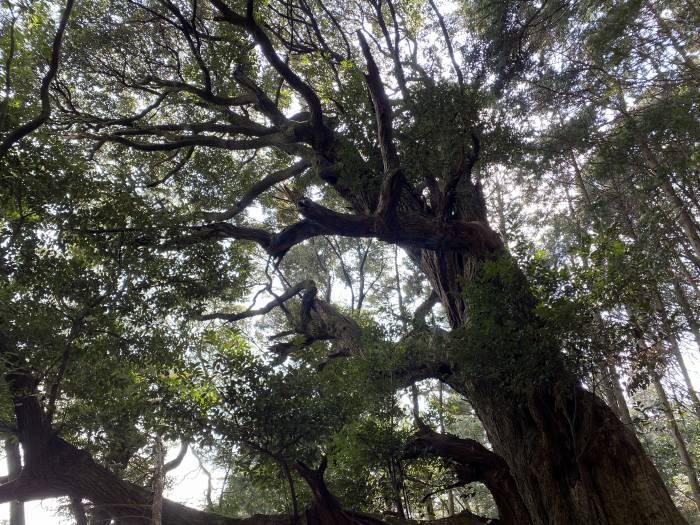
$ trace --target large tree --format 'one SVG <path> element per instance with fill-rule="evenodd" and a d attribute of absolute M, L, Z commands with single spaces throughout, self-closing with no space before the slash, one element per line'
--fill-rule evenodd
<path fill-rule="evenodd" d="M 115 236 L 134 253 L 167 254 L 185 266 L 174 278 L 192 276 L 197 256 L 205 257 L 207 269 L 216 261 L 203 245 L 255 242 L 270 260 L 269 271 L 278 270 L 300 245 L 322 236 L 374 239 L 398 246 L 429 282 L 431 291 L 401 341 L 412 350 L 388 372 L 402 387 L 422 378 L 440 379 L 470 402 L 482 423 L 494 451 L 422 430 L 431 452 L 445 445 L 467 476 L 487 480 L 505 523 L 566 524 L 685 523 L 636 437 L 602 401 L 584 387 L 573 366 L 575 349 L 532 291 L 527 278 L 489 223 L 483 186 L 494 166 L 512 161 L 520 148 L 516 135 L 529 112 L 516 83 L 528 75 L 530 61 L 573 15 L 566 3 L 527 4 L 472 2 L 451 12 L 436 2 L 369 1 L 365 3 L 300 1 L 242 2 L 159 1 L 83 2 L 74 14 L 71 37 L 63 44 L 64 66 L 54 83 L 55 129 L 75 144 L 90 144 L 89 159 L 97 164 L 93 174 L 131 201 L 93 214 L 88 197 L 72 230 L 81 235 Z M 198 317 L 234 322 L 282 309 L 288 325 L 270 349 L 282 357 L 303 355 L 314 342 L 332 340 L 334 348 L 321 365 L 334 357 L 363 358 L 368 339 L 356 321 L 331 305 L 308 274 L 279 290 L 268 287 L 269 303 L 240 312 L 227 308 L 217 281 L 207 310 Z M 26 451 L 39 436 L 67 458 L 78 453 L 48 431 L 53 413 L 36 406 L 36 390 L 17 362 L 7 375 L 17 405 L 18 431 Z M 309 523 L 350 523 L 371 520 L 344 512 L 323 482 L 324 461 L 317 471 L 300 462 L 295 467 L 311 488 L 315 500 Z M 149 499 L 131 485 L 117 484 L 118 494 L 92 481 L 108 474 L 89 462 L 70 492 L 114 504 L 122 498 L 138 505 Z M 443 306 L 450 331 L 426 338 L 422 318 L 437 303 Z M 48 88 L 41 84 L 41 122 L 16 129 L 32 131 L 49 118 Z M 16 355 L 21 343 L 3 337 L 4 355 Z M 53 58 L 46 84 L 56 75 Z M 164 519 L 177 519 L 166 505 Z M 51 486 L 43 494 L 65 491 Z"/>

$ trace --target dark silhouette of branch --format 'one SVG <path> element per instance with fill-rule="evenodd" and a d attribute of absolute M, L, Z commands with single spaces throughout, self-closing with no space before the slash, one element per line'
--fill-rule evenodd
<path fill-rule="evenodd" d="M 40 90 L 41 110 L 39 114 L 35 117 L 8 134 L 0 144 L 0 159 L 20 140 L 33 132 L 45 123 L 49 119 L 51 112 L 50 91 L 50 86 L 57 73 L 60 60 L 60 54 L 63 38 L 74 4 L 74 0 L 68 0 L 62 14 L 53 42 L 51 56 L 48 69 L 42 81 Z"/>

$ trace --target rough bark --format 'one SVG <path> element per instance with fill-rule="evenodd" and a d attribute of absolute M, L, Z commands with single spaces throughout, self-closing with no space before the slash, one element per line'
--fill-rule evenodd
<path fill-rule="evenodd" d="M 327 524 L 348 525 L 355 525 L 362 522 L 343 510 L 338 500 L 328 489 L 323 479 L 323 475 L 327 465 L 326 458 L 324 457 L 318 469 L 313 469 L 302 463 L 296 463 L 295 468 L 311 489 L 313 501 L 310 507 L 306 512 L 306 519 L 307 525 L 323 525 Z"/>
<path fill-rule="evenodd" d="M 458 348 L 449 367 L 456 372 L 446 380 L 455 390 L 468 398 L 483 424 L 495 452 L 505 459 L 534 524 L 591 524 L 612 525 L 632 523 L 653 525 L 659 523 L 680 524 L 687 523 L 675 507 L 658 473 L 635 436 L 604 403 L 582 388 L 579 382 L 567 372 L 556 347 L 537 339 L 537 320 L 533 313 L 534 303 L 528 296 L 525 278 L 514 275 L 501 282 L 489 283 L 496 292 L 501 289 L 510 297 L 502 305 L 494 302 L 493 321 L 512 331 L 513 340 L 493 343 L 491 348 Z M 483 261 L 453 252 L 441 258 L 439 254 L 422 254 L 423 267 L 437 290 L 456 330 L 470 330 L 469 305 L 459 287 L 460 282 L 473 282 Z M 530 384 L 525 391 L 510 390 L 508 385 L 514 378 L 521 383 Z M 491 372 L 481 361 L 492 361 L 496 368 Z"/>
<path fill-rule="evenodd" d="M 654 524 L 682 524 L 686 523 L 675 507 L 658 473 L 633 433 L 621 423 L 604 403 L 578 385 L 569 385 L 564 392 L 544 387 L 524 400 L 493 402 L 493 394 L 471 387 L 467 392 L 483 423 L 495 451 L 504 458 L 509 467 L 534 524 Z"/>
<path fill-rule="evenodd" d="M 308 106 L 308 122 L 291 123 L 257 85 L 234 74 L 234 78 L 257 99 L 256 106 L 274 125 L 264 137 L 256 125 L 239 139 L 240 131 L 215 135 L 174 135 L 166 140 L 159 131 L 142 143 L 112 133 L 96 137 L 146 151 L 165 151 L 200 146 L 242 151 L 268 146 L 309 160 L 318 178 L 333 187 L 354 213 L 339 213 L 304 197 L 293 199 L 303 219 L 276 233 L 222 222 L 193 227 L 191 236 L 177 240 L 183 244 L 225 239 L 249 240 L 260 244 L 272 257 L 281 258 L 294 245 L 319 235 L 375 238 L 404 247 L 428 278 L 447 313 L 456 340 L 450 356 L 445 348 L 436 349 L 435 363 L 448 362 L 450 386 L 469 399 L 483 423 L 494 451 L 505 460 L 534 524 L 575 525 L 684 524 L 660 478 L 633 433 L 600 400 L 582 388 L 566 367 L 555 341 L 542 339 L 534 298 L 528 296 L 526 279 L 516 271 L 503 280 L 493 279 L 491 293 L 470 302 L 465 294 L 486 263 L 505 257 L 502 240 L 488 225 L 480 183 L 470 176 L 479 155 L 479 139 L 472 134 L 473 145 L 460 144 L 462 160 L 454 170 L 447 164 L 439 182 L 432 171 L 415 187 L 406 179 L 392 131 L 392 108 L 369 46 L 360 39 L 367 66 L 366 79 L 376 116 L 376 140 L 383 167 L 364 162 L 358 151 L 341 155 L 341 149 L 353 150 L 324 120 L 323 105 L 317 93 L 275 50 L 275 45 L 256 17 L 254 1 L 243 14 L 222 0 L 213 0 L 218 20 L 248 34 L 270 67 Z M 346 523 L 349 517 L 317 483 L 314 496 L 325 504 L 314 515 L 318 522 Z M 460 348 L 459 340 L 485 312 L 498 330 Z M 700 238 L 686 212 L 680 214 L 687 235 L 700 256 Z M 217 104 L 209 86 L 199 97 Z M 496 361 L 491 371 L 484 362 Z M 307 472 L 313 490 L 314 478 Z"/>
<path fill-rule="evenodd" d="M 617 418 L 610 408 L 583 387 L 567 369 L 556 342 L 540 335 L 547 331 L 536 313 L 536 302 L 530 293 L 527 279 L 501 248 L 490 252 L 410 250 L 411 256 L 426 274 L 448 314 L 456 343 L 447 359 L 453 374 L 447 377 L 448 384 L 470 401 L 485 429 L 494 452 L 505 459 L 534 525 L 549 524 L 651 525 L 660 523 L 681 524 L 687 523 L 674 505 L 662 480 L 633 432 Z M 462 196 L 456 205 L 456 215 L 462 221 L 476 221 L 488 228 L 485 205 L 480 186 L 465 180 Z"/>

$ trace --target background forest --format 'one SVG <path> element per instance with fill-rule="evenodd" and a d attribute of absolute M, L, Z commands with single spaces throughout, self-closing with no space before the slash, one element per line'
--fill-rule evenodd
<path fill-rule="evenodd" d="M 356 0 L 0 0 L 0 431 L 7 463 L 0 500 L 11 505 L 9 525 L 25 525 L 23 502 L 57 497 L 55 522 L 86 524 L 401 524 L 425 521 L 448 524 L 700 523 L 700 239 L 700 5 L 674 0 Z M 168 501 L 183 458 L 196 458 L 205 483 L 190 488 L 199 510 Z"/>

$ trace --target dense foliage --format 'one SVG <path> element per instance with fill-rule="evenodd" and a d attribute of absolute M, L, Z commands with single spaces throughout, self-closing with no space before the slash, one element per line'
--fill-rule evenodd
<path fill-rule="evenodd" d="M 21 487 L 18 480 L 40 473 L 58 446 L 81 451 L 106 476 L 147 509 L 139 523 L 180 523 L 159 499 L 177 462 L 165 462 L 161 446 L 188 446 L 211 481 L 202 491 L 202 509 L 236 519 L 261 514 L 321 523 L 339 500 L 346 524 L 454 518 L 456 523 L 526 523 L 506 514 L 494 478 L 511 480 L 533 523 L 543 523 L 512 459 L 497 441 L 493 413 L 516 414 L 547 403 L 576 420 L 577 388 L 598 395 L 621 423 L 619 433 L 641 441 L 685 520 L 700 520 L 700 400 L 695 390 L 700 342 L 700 10 L 691 2 L 635 0 L 616 2 L 346 1 L 92 0 L 6 0 L 0 7 L 0 366 L 3 378 L 0 426 L 8 454 L 9 476 L 0 492 L 2 502 L 62 496 L 78 523 L 132 523 L 80 488 Z M 467 460 L 439 448 L 443 438 L 477 452 Z M 578 461 L 577 438 L 589 430 L 569 420 L 573 461 Z M 12 525 L 22 524 L 20 505 L 13 503 Z M 25 469 L 11 465 L 20 445 Z"/>

